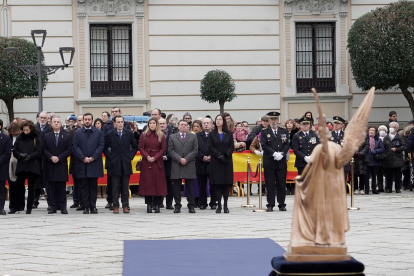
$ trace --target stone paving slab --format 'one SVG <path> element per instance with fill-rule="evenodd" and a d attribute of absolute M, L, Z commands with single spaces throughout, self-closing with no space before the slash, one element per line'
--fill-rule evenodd
<path fill-rule="evenodd" d="M 109 210 L 103 209 L 106 203 L 104 199 L 98 199 L 98 215 L 85 215 L 70 208 L 68 215 L 57 214 L 51 215 L 47 214 L 45 201 L 41 201 L 40 208 L 33 210 L 31 216 L 24 213 L 0 217 L 0 238 L 1 242 L 0 275 L 107 275 L 122 275 L 123 247 L 123 240 L 180 239 L 270 238 L 285 248 L 289 244 L 292 214 L 293 196 L 287 196 L 287 212 L 255 213 L 250 209 L 240 208 L 240 204 L 245 204 L 246 199 L 234 196 L 229 199 L 230 214 L 217 214 L 211 210 L 196 210 L 197 214 L 190 214 L 183 206 L 181 214 L 175 214 L 170 210 L 162 209 L 160 214 L 147 214 L 143 198 L 133 197 L 130 201 L 131 213 L 114 215 Z M 414 275 L 414 241 L 411 237 L 414 232 L 414 193 L 405 190 L 400 194 L 360 195 L 355 196 L 355 205 L 362 210 L 349 212 L 351 230 L 345 235 L 349 253 L 366 266 L 366 275 L 378 276 L 383 275 Z M 250 201 L 258 206 L 258 196 L 254 195 Z M 269 273 L 271 269 L 269 256 Z"/>

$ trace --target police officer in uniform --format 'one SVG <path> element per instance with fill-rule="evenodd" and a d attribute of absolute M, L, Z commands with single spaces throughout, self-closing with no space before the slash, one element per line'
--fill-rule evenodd
<path fill-rule="evenodd" d="M 263 165 L 267 191 L 267 211 L 272 212 L 275 205 L 275 183 L 277 186 L 277 196 L 278 206 L 280 211 L 286 211 L 285 205 L 287 166 L 286 156 L 289 150 L 290 145 L 288 129 L 278 127 L 279 117 L 280 113 L 274 111 L 267 114 L 270 121 L 270 124 L 268 128 L 261 131 L 261 137 L 260 141 L 263 151 Z"/>
<path fill-rule="evenodd" d="M 299 121 L 301 126 L 301 131 L 297 132 L 293 137 L 292 147 L 295 155 L 296 155 L 295 166 L 298 171 L 298 175 L 301 175 L 305 167 L 309 162 L 310 156 L 312 152 L 316 145 L 320 143 L 319 139 L 314 131 L 310 130 L 310 125 L 311 119 L 306 117 L 302 117 Z"/>
<path fill-rule="evenodd" d="M 343 146 L 344 136 L 344 131 L 342 130 L 344 125 L 345 121 L 344 119 L 338 116 L 334 116 L 333 119 L 334 129 L 332 132 L 332 134 L 331 141 Z M 347 183 L 347 176 L 350 170 L 350 163 L 349 163 L 344 166 L 344 171 L 345 183 Z"/>

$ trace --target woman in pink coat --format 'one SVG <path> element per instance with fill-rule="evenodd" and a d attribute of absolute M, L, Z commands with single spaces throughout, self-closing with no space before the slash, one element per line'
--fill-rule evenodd
<path fill-rule="evenodd" d="M 141 170 L 139 188 L 139 195 L 145 196 L 145 202 L 147 205 L 147 213 L 152 213 L 151 203 L 154 197 L 155 214 L 160 212 L 159 206 L 162 204 L 163 196 L 168 194 L 164 168 L 163 155 L 166 150 L 166 139 L 160 128 L 157 118 L 151 117 L 148 121 L 146 130 L 141 134 L 139 145 L 139 149 L 142 156 Z"/>

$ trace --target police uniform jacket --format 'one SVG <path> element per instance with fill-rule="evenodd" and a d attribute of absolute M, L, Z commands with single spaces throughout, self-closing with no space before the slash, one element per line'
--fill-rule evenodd
<path fill-rule="evenodd" d="M 332 134 L 331 141 L 336 143 L 340 145 L 341 146 L 343 146 L 344 136 L 344 132 L 341 130 L 340 130 L 338 135 L 336 131 L 332 131 Z M 347 163 L 344 167 L 344 171 L 350 171 L 350 163 Z"/>
<path fill-rule="evenodd" d="M 290 141 L 289 134 L 288 130 L 284 128 L 278 127 L 276 137 L 272 128 L 268 128 L 263 130 L 262 129 L 260 142 L 263 150 L 263 168 L 268 169 L 287 169 L 286 157 L 290 147 Z M 280 161 L 274 160 L 273 154 L 276 152 L 283 152 L 283 157 Z"/>
<path fill-rule="evenodd" d="M 300 131 L 294 135 L 293 141 L 292 144 L 293 150 L 296 156 L 295 165 L 295 167 L 305 167 L 308 163 L 304 160 L 305 156 L 310 156 L 313 150 L 316 146 L 316 145 L 320 143 L 319 138 L 318 138 L 316 133 L 311 130 L 309 130 L 309 135 L 305 137 L 305 133 L 302 131 Z"/>

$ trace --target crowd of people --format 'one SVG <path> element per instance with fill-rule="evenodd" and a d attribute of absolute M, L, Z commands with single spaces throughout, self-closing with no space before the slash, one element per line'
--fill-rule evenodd
<path fill-rule="evenodd" d="M 138 150 L 143 158 L 136 164 L 136 170 L 140 171 L 139 186 L 131 186 L 132 193 L 145 197 L 147 213 L 160 213 L 161 207 L 180 214 L 182 196 L 186 197 L 189 213 L 196 213 L 195 209 L 205 210 L 209 207 L 217 213 L 229 213 L 228 203 L 229 191 L 233 185 L 233 152 L 249 150 L 263 159 L 265 184 L 263 188 L 267 201 L 267 211 L 272 212 L 277 200 L 279 211 L 286 211 L 285 197 L 295 193 L 294 184 L 286 185 L 287 165 L 292 149 L 296 157 L 295 165 L 300 175 L 309 162 L 313 149 L 320 143 L 317 131 L 318 127 L 311 112 L 307 112 L 300 118 L 286 120 L 283 127 L 279 125 L 279 112 L 271 111 L 256 121 L 256 126 L 250 130 L 248 121 L 234 121 L 229 113 L 220 114 L 213 118 L 208 116 L 194 120 L 187 111 L 181 120 L 173 114 L 167 115 L 157 108 L 152 110 L 147 125 L 141 130 L 132 122 L 126 122 L 119 107 L 112 107 L 111 112 L 103 111 L 100 118 L 94 118 L 91 113 L 68 116 L 64 123 L 61 118 L 53 113 L 39 112 L 36 123 L 28 119 L 16 118 L 7 128 L 8 135 L 0 132 L 0 215 L 7 215 L 4 209 L 7 192 L 6 181 L 9 188 L 9 215 L 26 210 L 26 214 L 31 214 L 32 210 L 38 208 L 40 197 L 46 197 L 49 214 L 57 213 L 68 214 L 67 199 L 67 183 L 71 174 L 73 181 L 72 197 L 73 203 L 69 208 L 88 214 L 97 214 L 97 197 L 106 197 L 107 203 L 105 207 L 115 214 L 130 212 L 129 201 L 130 177 L 133 173 L 132 161 Z M 389 122 L 379 127 L 368 126 L 367 137 L 354 156 L 355 194 L 369 195 L 382 192 L 391 193 L 394 185 L 395 193 L 401 193 L 401 189 L 411 189 L 411 153 L 414 141 L 414 120 L 410 121 L 408 127 L 399 131 L 396 111 L 389 112 Z M 326 116 L 321 114 L 325 124 L 332 132 L 331 141 L 342 146 L 348 122 L 339 116 L 333 116 L 333 123 L 326 122 Z M 101 155 L 105 155 L 105 168 L 107 172 L 107 182 L 105 187 L 98 187 L 98 179 L 104 177 L 104 163 Z M 346 183 L 351 167 L 349 163 L 343 168 Z M 28 194 L 25 202 L 26 181 Z M 0 128 L 3 129 L 3 123 L 0 119 Z M 319 120 L 319 113 L 315 118 Z"/>

